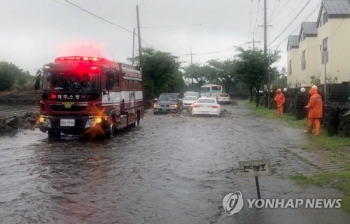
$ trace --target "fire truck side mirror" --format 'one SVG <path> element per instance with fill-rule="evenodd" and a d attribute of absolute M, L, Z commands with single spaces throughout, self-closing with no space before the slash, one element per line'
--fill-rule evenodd
<path fill-rule="evenodd" d="M 108 71 L 106 74 L 106 89 L 108 92 L 113 89 L 115 79 L 114 74 L 112 71 Z"/>
<path fill-rule="evenodd" d="M 40 82 L 41 76 L 43 72 L 41 69 L 39 69 L 36 74 L 35 80 L 34 82 L 34 86 L 35 92 L 40 89 Z"/>

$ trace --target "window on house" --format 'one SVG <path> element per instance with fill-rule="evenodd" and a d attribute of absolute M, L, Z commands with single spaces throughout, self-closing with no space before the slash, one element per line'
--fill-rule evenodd
<path fill-rule="evenodd" d="M 302 53 L 301 65 L 301 69 L 304 70 L 306 69 L 306 60 L 305 56 L 306 54 L 305 49 Z"/>
<path fill-rule="evenodd" d="M 326 39 L 323 39 L 322 50 L 322 64 L 327 63 L 328 61 L 328 38 L 324 38 Z"/>
<path fill-rule="evenodd" d="M 329 13 L 325 12 L 323 14 L 323 24 L 327 23 L 328 21 L 328 14 Z"/>
<path fill-rule="evenodd" d="M 328 51 L 328 36 L 327 38 L 323 39 L 323 51 Z"/>
<path fill-rule="evenodd" d="M 292 75 L 292 60 L 289 60 L 288 67 L 288 74 L 291 75 Z"/>

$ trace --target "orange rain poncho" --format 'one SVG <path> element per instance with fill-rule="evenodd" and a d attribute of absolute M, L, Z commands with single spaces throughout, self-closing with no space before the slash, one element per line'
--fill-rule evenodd
<path fill-rule="evenodd" d="M 274 100 L 276 101 L 277 107 L 279 107 L 283 106 L 284 102 L 285 104 L 285 99 L 284 95 L 279 88 L 278 90 L 277 88 L 276 94 Z"/>
<path fill-rule="evenodd" d="M 323 111 L 322 98 L 318 93 L 317 88 L 311 88 L 309 92 L 311 95 L 309 103 L 307 106 L 309 110 L 309 112 L 308 117 L 313 118 L 322 118 Z"/>
<path fill-rule="evenodd" d="M 317 86 L 313 86 L 309 92 L 311 95 L 309 102 L 306 107 L 308 110 L 309 108 L 307 129 L 303 131 L 306 133 L 312 133 L 312 131 L 315 124 L 316 134 L 314 135 L 321 135 L 321 120 L 323 113 L 323 108 L 322 97 L 318 94 L 317 90 Z"/>
<path fill-rule="evenodd" d="M 283 112 L 283 106 L 285 102 L 285 98 L 283 92 L 282 94 L 281 89 L 277 89 L 276 94 L 274 99 L 276 102 L 278 111 L 278 115 L 279 117 L 282 116 Z"/>

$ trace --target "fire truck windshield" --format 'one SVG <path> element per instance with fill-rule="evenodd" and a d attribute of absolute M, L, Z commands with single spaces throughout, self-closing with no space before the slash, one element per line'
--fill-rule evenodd
<path fill-rule="evenodd" d="M 100 90 L 100 78 L 99 74 L 91 73 L 86 73 L 80 74 L 73 72 L 44 72 L 43 76 L 44 80 L 43 81 L 43 90 L 47 90 L 70 91 L 93 91 Z"/>

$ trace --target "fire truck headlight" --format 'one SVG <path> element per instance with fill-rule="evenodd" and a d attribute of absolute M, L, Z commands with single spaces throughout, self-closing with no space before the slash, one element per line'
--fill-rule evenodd
<path fill-rule="evenodd" d="M 85 126 L 85 128 L 89 128 L 95 126 L 97 124 L 103 123 L 102 122 L 102 118 L 100 117 L 91 117 L 93 118 L 89 118 L 86 123 Z"/>
<path fill-rule="evenodd" d="M 85 128 L 89 128 L 94 126 L 95 124 L 95 123 L 94 119 L 88 119 L 85 125 Z"/>
<path fill-rule="evenodd" d="M 49 118 L 45 116 L 40 116 L 39 118 L 39 122 L 42 126 L 46 127 L 51 128 L 51 123 Z"/>
<path fill-rule="evenodd" d="M 98 117 L 99 118 L 95 118 L 95 123 L 101 123 L 102 122 L 102 118 Z"/>

